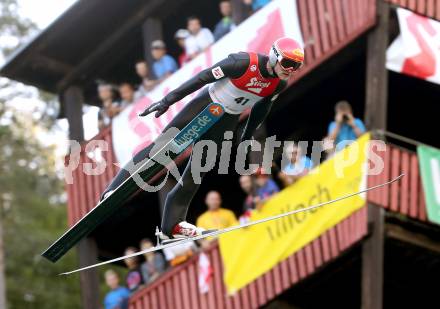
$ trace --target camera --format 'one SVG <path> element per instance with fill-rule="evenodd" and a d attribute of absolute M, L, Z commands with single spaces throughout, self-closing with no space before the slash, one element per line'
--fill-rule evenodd
<path fill-rule="evenodd" d="M 344 114 L 342 118 L 343 122 L 348 122 L 349 120 L 349 118 L 347 114 Z"/>

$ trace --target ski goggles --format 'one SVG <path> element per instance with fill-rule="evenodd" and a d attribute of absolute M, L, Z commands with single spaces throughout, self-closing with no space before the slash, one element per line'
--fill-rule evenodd
<path fill-rule="evenodd" d="M 291 59 L 286 58 L 282 58 L 279 62 L 282 68 L 288 71 L 295 71 L 302 67 L 303 62 L 298 62 Z"/>

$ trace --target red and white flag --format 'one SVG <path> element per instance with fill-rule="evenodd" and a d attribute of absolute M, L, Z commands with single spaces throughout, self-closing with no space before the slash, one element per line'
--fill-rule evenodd
<path fill-rule="evenodd" d="M 207 293 L 209 290 L 209 284 L 213 274 L 213 269 L 210 262 L 208 257 L 205 253 L 201 253 L 199 256 L 198 263 L 198 278 L 199 292 L 202 294 Z"/>
<path fill-rule="evenodd" d="M 387 69 L 409 75 L 435 83 L 440 84 L 440 22 L 419 15 L 406 9 L 399 8 L 397 11 L 400 29 L 400 34 L 387 50 Z"/>

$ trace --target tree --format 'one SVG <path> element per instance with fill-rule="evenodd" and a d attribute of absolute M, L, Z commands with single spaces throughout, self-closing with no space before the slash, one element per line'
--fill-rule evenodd
<path fill-rule="evenodd" d="M 32 89 L 0 77 L 0 237 L 3 236 L 3 249 L 0 245 L 0 256 L 4 256 L 6 279 L 6 289 L 9 308 L 80 308 L 79 276 L 62 277 L 56 276 L 60 272 L 77 267 L 77 260 L 73 251 L 56 264 L 52 264 L 43 260 L 39 253 L 66 229 L 66 209 L 63 182 L 56 173 L 55 167 L 54 148 L 43 145 L 37 138 L 37 132 L 50 127 L 52 123 L 44 114 L 27 111 L 17 110 L 14 105 L 14 97 L 38 97 L 39 93 Z M 37 29 L 33 23 L 20 17 L 17 11 L 17 0 L 3 0 L 0 4 L 0 36 L 5 39 L 0 47 L 0 54 L 4 57 L 30 37 Z"/>
<path fill-rule="evenodd" d="M 78 278 L 56 276 L 62 271 L 76 267 L 76 257 L 72 253 L 56 264 L 52 264 L 42 259 L 40 253 L 53 239 L 64 231 L 66 226 L 66 208 L 62 182 L 56 175 L 53 152 L 52 148 L 44 148 L 36 138 L 33 129 L 34 125 L 30 119 L 25 120 L 13 113 L 6 113 L 2 111 L 0 117 L 0 191 L 4 237 L 4 252 L 6 264 L 6 282 L 8 302 L 11 308 L 80 308 Z"/>

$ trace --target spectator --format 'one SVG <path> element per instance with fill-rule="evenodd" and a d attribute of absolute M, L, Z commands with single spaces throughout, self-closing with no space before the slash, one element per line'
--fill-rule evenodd
<path fill-rule="evenodd" d="M 229 0 L 222 0 L 219 4 L 220 12 L 223 16 L 221 20 L 216 25 L 213 33 L 215 41 L 217 41 L 222 37 L 232 30 L 236 27 L 232 19 L 232 8 L 231 4 Z"/>
<path fill-rule="evenodd" d="M 206 194 L 205 202 L 208 208 L 209 209 L 198 217 L 196 225 L 203 228 L 208 229 L 221 229 L 229 227 L 237 224 L 237 219 L 232 211 L 221 207 L 222 199 L 220 193 L 216 191 L 211 191 Z"/>
<path fill-rule="evenodd" d="M 278 186 L 268 173 L 263 168 L 259 168 L 255 173 L 257 189 L 256 195 L 256 199 L 254 199 L 255 204 L 257 209 L 258 209 L 273 195 L 279 192 L 280 190 Z"/>
<path fill-rule="evenodd" d="M 126 284 L 131 293 L 135 291 L 144 284 L 144 282 L 140 268 L 139 262 L 137 257 L 132 257 L 130 258 L 126 258 L 124 261 L 127 266 L 129 270 L 126 277 Z M 127 255 L 132 254 L 137 252 L 136 248 L 132 247 L 128 247 L 125 251 L 124 255 Z"/>
<path fill-rule="evenodd" d="M 135 101 L 135 94 L 133 86 L 129 83 L 128 82 L 124 82 L 119 85 L 119 92 L 121 99 L 120 106 L 121 110 L 130 105 Z"/>
<path fill-rule="evenodd" d="M 98 96 L 102 103 L 102 107 L 98 114 L 98 125 L 99 131 L 111 124 L 112 118 L 118 114 L 120 110 L 118 104 L 114 100 L 113 87 L 109 84 L 100 84 L 98 87 Z"/>
<path fill-rule="evenodd" d="M 145 96 L 150 91 L 155 87 L 157 83 L 153 80 L 149 78 L 149 68 L 147 62 L 144 60 L 140 60 L 136 62 L 135 67 L 137 75 L 141 78 L 141 82 L 135 94 L 135 100 Z"/>
<path fill-rule="evenodd" d="M 324 161 L 329 159 L 334 155 L 335 151 L 334 140 L 330 139 L 331 138 L 327 136 L 325 137 L 324 137 L 322 141 L 322 145 L 325 155 Z"/>
<path fill-rule="evenodd" d="M 107 286 L 112 290 L 107 293 L 104 299 L 104 309 L 128 309 L 128 302 L 130 295 L 130 291 L 126 288 L 119 285 L 119 276 L 114 270 L 110 269 L 105 272 L 105 278 Z"/>
<path fill-rule="evenodd" d="M 223 229 L 237 224 L 237 220 L 234 213 L 230 210 L 221 207 L 222 199 L 220 193 L 216 191 L 209 191 L 205 198 L 205 203 L 209 209 L 206 211 L 197 218 L 196 225 L 203 228 L 207 230 L 214 229 Z M 213 239 L 214 238 L 205 238 L 200 241 L 200 244 L 203 249 L 207 249 L 210 245 Z"/>
<path fill-rule="evenodd" d="M 253 12 L 255 12 L 263 7 L 268 4 L 271 0 L 244 0 L 244 3 L 247 5 L 251 6 Z"/>
<path fill-rule="evenodd" d="M 331 122 L 328 128 L 328 137 L 333 140 L 336 146 L 336 151 L 338 151 L 349 145 L 351 142 L 363 134 L 366 130 L 366 129 L 361 119 L 353 117 L 352 108 L 350 104 L 346 101 L 339 101 L 335 106 L 335 121 Z"/>
<path fill-rule="evenodd" d="M 142 81 L 144 78 L 148 78 L 149 74 L 149 70 L 147 62 L 144 60 L 140 60 L 136 62 L 135 67 L 137 75 L 139 76 Z"/>
<path fill-rule="evenodd" d="M 214 42 L 214 38 L 210 30 L 206 28 L 202 28 L 202 26 L 199 18 L 194 16 L 190 16 L 187 21 L 187 28 L 190 34 L 185 41 L 185 49 L 186 53 L 190 59 L 192 59 L 202 52 Z"/>
<path fill-rule="evenodd" d="M 166 263 L 161 253 L 157 252 L 150 252 L 145 254 L 144 253 L 145 261 L 141 266 L 141 270 L 144 282 L 148 284 L 155 280 L 159 275 L 165 271 Z M 143 239 L 140 244 L 141 250 L 149 249 L 153 247 L 153 244 L 150 239 Z"/>
<path fill-rule="evenodd" d="M 282 171 L 279 173 L 279 177 L 282 182 L 284 186 L 288 186 L 292 184 L 296 181 L 303 176 L 308 173 L 309 170 L 313 168 L 313 164 L 310 158 L 303 154 L 301 148 L 294 144 L 292 144 L 288 147 L 286 147 L 286 152 L 284 155 L 291 161 L 287 165 L 283 167 Z"/>
<path fill-rule="evenodd" d="M 193 255 L 197 248 L 195 243 L 193 241 L 189 241 L 189 242 L 163 249 L 163 252 L 167 261 L 168 261 L 171 266 L 175 266 L 180 264 L 184 262 L 189 259 Z"/>
<path fill-rule="evenodd" d="M 244 176 L 240 176 L 239 181 L 241 189 L 247 194 L 247 195 L 243 204 L 243 214 L 239 217 L 239 221 L 241 224 L 249 222 L 251 214 L 251 213 L 255 208 L 255 202 L 254 189 L 255 191 L 254 181 L 253 177 L 248 175 L 242 175 Z"/>
<path fill-rule="evenodd" d="M 166 46 L 164 42 L 160 40 L 156 40 L 152 42 L 151 48 L 151 52 L 154 59 L 153 67 L 153 71 L 157 79 L 161 81 L 173 73 L 178 70 L 177 64 L 171 56 L 166 53 Z"/>
<path fill-rule="evenodd" d="M 244 202 L 243 207 L 244 213 L 248 210 L 253 209 L 255 208 L 253 190 L 254 192 L 254 180 L 252 176 L 246 175 L 242 175 L 244 176 L 240 176 L 239 181 L 241 189 L 247 194 L 247 196 Z"/>
<path fill-rule="evenodd" d="M 189 31 L 186 29 L 179 29 L 176 33 L 175 35 L 175 39 L 182 52 L 181 53 L 178 57 L 178 62 L 180 67 L 181 67 L 190 60 L 185 50 L 185 42 L 186 38 L 190 35 Z"/>

